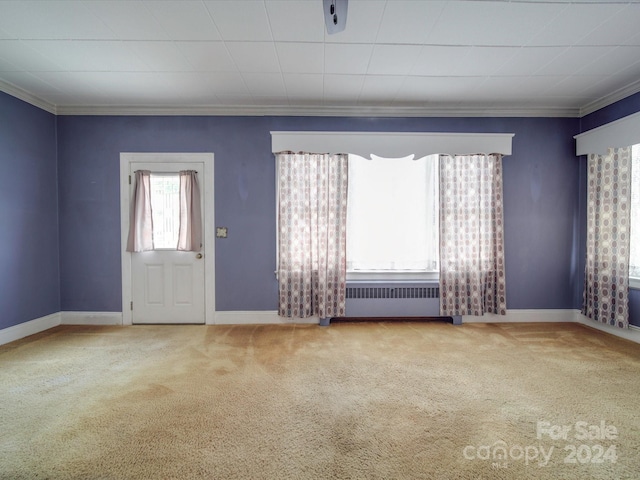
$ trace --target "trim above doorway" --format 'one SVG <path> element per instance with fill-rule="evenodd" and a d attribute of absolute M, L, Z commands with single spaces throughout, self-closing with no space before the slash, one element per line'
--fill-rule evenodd
<path fill-rule="evenodd" d="M 120 157 L 121 256 L 122 272 L 122 303 L 123 307 L 122 320 L 122 325 L 132 325 L 132 316 L 130 306 L 132 299 L 132 278 L 131 253 L 126 251 L 130 219 L 130 213 L 129 194 L 130 190 L 129 173 L 131 163 L 192 163 L 201 162 L 203 166 L 201 192 L 203 196 L 205 215 L 203 225 L 204 232 L 205 289 L 205 324 L 215 324 L 215 254 L 214 187 L 214 153 L 138 153 L 121 152 Z"/>

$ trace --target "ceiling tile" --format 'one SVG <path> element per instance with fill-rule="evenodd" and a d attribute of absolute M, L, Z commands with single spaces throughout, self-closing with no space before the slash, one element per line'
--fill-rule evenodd
<path fill-rule="evenodd" d="M 518 50 L 514 56 L 503 65 L 497 72 L 498 75 L 516 76 L 527 75 L 532 75 L 543 67 L 567 49 L 567 47 L 525 47 Z"/>
<path fill-rule="evenodd" d="M 178 88 L 182 88 L 185 92 L 190 91 L 206 92 L 215 95 L 250 95 L 240 74 L 232 72 L 215 73 L 203 72 L 166 72 L 162 74 L 167 80 L 170 83 Z"/>
<path fill-rule="evenodd" d="M 543 92 L 547 95 L 554 96 L 561 96 L 578 95 L 593 88 L 607 77 L 604 75 L 575 75 L 571 76 L 567 76 L 566 78 L 551 86 Z"/>
<path fill-rule="evenodd" d="M 149 67 L 144 64 L 127 46 L 125 42 L 111 41 L 69 41 L 59 40 L 53 41 L 35 40 L 24 42 L 29 46 L 60 66 L 63 71 L 118 71 L 125 72 L 148 71 Z"/>
<path fill-rule="evenodd" d="M 371 57 L 367 71 L 368 74 L 391 75 L 403 75 L 409 73 L 412 69 L 422 49 L 422 46 L 410 45 L 375 45 Z"/>
<path fill-rule="evenodd" d="M 459 95 L 475 87 L 482 78 L 464 77 L 422 77 L 412 76 L 406 77 L 405 81 L 396 96 L 396 100 L 408 101 L 412 100 L 419 101 L 427 101 L 444 100 L 455 101 Z"/>
<path fill-rule="evenodd" d="M 322 9 L 322 1 L 293 2 L 289 0 L 273 0 L 266 3 L 266 7 L 274 41 L 313 42 L 322 42 L 324 38 L 324 15 Z"/>
<path fill-rule="evenodd" d="M 374 43 L 386 4 L 386 0 L 350 0 L 348 7 L 347 21 L 345 30 L 339 33 L 330 35 L 324 29 L 324 36 L 325 42 L 332 43 Z"/>
<path fill-rule="evenodd" d="M 517 108 L 521 106 L 579 108 L 605 99 L 624 88 L 631 92 L 640 77 L 640 2 L 620 2 L 553 0 L 544 1 L 460 0 L 350 0 L 346 31 L 328 36 L 323 25 L 322 0 L 0 0 L 0 80 L 16 83 L 33 94 L 55 103 L 113 105 L 233 105 L 321 105 L 436 106 Z"/>
<path fill-rule="evenodd" d="M 169 38 L 173 40 L 221 40 L 221 37 L 209 14 L 209 12 L 201 1 L 186 1 L 174 2 L 163 0 L 156 0 L 152 1 L 145 1 L 145 5 L 166 33 Z"/>
<path fill-rule="evenodd" d="M 225 72 L 221 73 L 207 73 L 199 76 L 199 80 L 204 82 L 210 86 L 216 95 L 249 95 L 249 91 L 245 85 L 241 74 L 232 72 Z"/>
<path fill-rule="evenodd" d="M 252 104 L 253 100 L 250 95 L 217 95 L 218 103 L 224 106 L 248 106 Z"/>
<path fill-rule="evenodd" d="M 89 2 L 84 2 L 87 8 L 99 18 L 108 26 L 110 30 L 116 34 L 117 38 L 127 40 L 167 40 L 169 39 L 166 33 L 159 23 L 142 2 L 125 2 L 113 0 L 96 0 Z"/>
<path fill-rule="evenodd" d="M 73 94 L 77 93 L 85 102 L 91 98 L 96 99 L 100 97 L 98 89 L 84 76 L 73 72 L 40 72 L 36 75 L 45 82 L 59 90 L 60 94 L 65 91 L 72 92 Z"/>
<path fill-rule="evenodd" d="M 0 40 L 5 39 L 10 39 L 13 37 L 10 35 L 4 30 L 0 28 Z"/>
<path fill-rule="evenodd" d="M 608 45 L 610 46 L 623 45 L 633 41 L 633 38 L 637 35 L 640 22 L 640 4 L 635 3 L 626 6 L 625 8 L 619 11 L 589 32 L 576 43 L 578 45 Z"/>
<path fill-rule="evenodd" d="M 324 96 L 325 100 L 351 100 L 356 101 L 361 91 L 364 79 L 364 75 L 324 75 Z"/>
<path fill-rule="evenodd" d="M 319 98 L 321 99 L 323 95 L 324 81 L 323 75 L 317 74 L 289 74 L 285 73 L 283 76 L 286 88 L 286 92 L 289 97 Z"/>
<path fill-rule="evenodd" d="M 373 45 L 349 44 L 325 44 L 324 70 L 327 74 L 362 74 L 366 73 L 373 48 Z"/>
<path fill-rule="evenodd" d="M 195 71 L 227 72 L 232 71 L 238 71 L 223 42 L 176 42 L 175 45 L 186 58 Z"/>
<path fill-rule="evenodd" d="M 126 43 L 130 50 L 135 53 L 142 62 L 149 67 L 149 70 L 160 72 L 179 72 L 192 71 L 193 69 L 186 58 L 173 42 L 165 41 L 158 41 L 154 42 L 148 41 L 134 41 Z"/>
<path fill-rule="evenodd" d="M 427 40 L 430 44 L 461 45 L 511 46 L 524 46 L 555 16 L 562 11 L 564 5 L 542 2 L 512 2 L 456 1 L 447 2 L 436 24 L 428 36 Z"/>
<path fill-rule="evenodd" d="M 95 15 L 87 9 L 85 3 L 74 1 L 52 1 L 48 0 L 32 1 L 15 0 L 15 1 L 1 1 L 0 29 L 13 38 L 18 39 L 117 39 L 116 33 L 109 29 L 107 25 Z"/>
<path fill-rule="evenodd" d="M 253 96 L 253 104 L 259 106 L 267 106 L 278 107 L 285 106 L 289 104 L 289 99 L 285 96 Z"/>
<path fill-rule="evenodd" d="M 11 64 L 19 70 L 26 70 L 35 72 L 42 71 L 58 71 L 62 69 L 61 66 L 50 59 L 48 55 L 40 53 L 26 42 L 18 40 L 0 40 L 0 57 Z"/>
<path fill-rule="evenodd" d="M 605 55 L 593 59 L 584 63 L 583 67 L 575 69 L 575 73 L 582 74 L 603 74 L 601 73 L 614 74 L 624 70 L 637 62 L 640 58 L 640 46 L 620 46 L 613 49 Z"/>
<path fill-rule="evenodd" d="M 529 45 L 536 45 L 540 46 L 551 45 L 574 45 L 587 34 L 597 28 L 625 7 L 621 4 L 613 3 L 601 4 L 576 2 L 565 5 L 563 10 L 554 18 L 536 35 L 532 39 Z"/>
<path fill-rule="evenodd" d="M 393 100 L 397 93 L 404 83 L 406 77 L 400 76 L 367 75 L 364 80 L 360 96 L 359 101 L 365 101 L 370 102 L 375 100 L 387 102 Z"/>
<path fill-rule="evenodd" d="M 12 63 L 11 63 L 0 56 L 0 72 L 11 72 L 24 71 L 23 69 L 19 68 Z"/>
<path fill-rule="evenodd" d="M 281 74 L 275 73 L 243 73 L 242 76 L 249 91 L 252 96 L 270 96 L 268 97 L 282 96 L 286 95 L 283 78 Z"/>
<path fill-rule="evenodd" d="M 472 47 L 464 46 L 424 46 L 417 58 L 411 73 L 420 76 L 444 76 L 451 75 L 458 67 L 461 63 L 470 53 Z"/>
<path fill-rule="evenodd" d="M 522 50 L 518 47 L 497 47 L 475 46 L 469 48 L 466 55 L 461 61 L 456 64 L 452 70 L 452 74 L 457 76 L 466 75 L 474 76 L 483 75 L 494 75 Z"/>
<path fill-rule="evenodd" d="M 615 47 L 570 47 L 557 56 L 544 66 L 535 72 L 536 75 L 570 75 L 582 69 L 591 63 L 604 56 L 612 53 Z"/>
<path fill-rule="evenodd" d="M 469 91 L 472 98 L 496 100 L 507 100 L 511 102 L 524 98 L 537 97 L 564 78 L 560 76 L 516 76 L 510 77 L 505 76 L 501 77 L 487 77 L 482 82 L 478 82 L 476 86 Z"/>
<path fill-rule="evenodd" d="M 215 1 L 206 1 L 205 4 L 215 24 L 223 39 L 227 41 L 273 41 L 270 26 L 264 2 L 261 0 L 244 0 L 240 3 L 236 1 L 217 0 Z"/>
<path fill-rule="evenodd" d="M 301 73 L 322 73 L 324 69 L 324 45 L 321 43 L 276 43 L 276 47 L 279 61 L 282 72 Z"/>
<path fill-rule="evenodd" d="M 267 72 L 272 73 L 279 72 L 280 68 L 274 44 L 265 42 L 227 42 L 226 45 L 229 52 L 236 65 L 241 72 Z"/>
<path fill-rule="evenodd" d="M 47 100 L 49 94 L 55 92 L 59 92 L 59 90 L 35 75 L 28 72 L 3 72 L 2 76 L 3 80 L 16 86 L 32 94 Z"/>
<path fill-rule="evenodd" d="M 417 2 L 413 0 L 396 0 L 387 2 L 377 35 L 375 43 L 408 44 L 423 44 L 440 16 L 446 2 L 442 1 Z"/>

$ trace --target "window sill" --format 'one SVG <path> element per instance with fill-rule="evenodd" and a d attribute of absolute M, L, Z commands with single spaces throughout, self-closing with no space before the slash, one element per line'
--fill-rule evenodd
<path fill-rule="evenodd" d="M 634 289 L 640 290 L 640 278 L 632 277 L 630 277 L 629 280 L 629 288 Z"/>
<path fill-rule="evenodd" d="M 365 283 L 377 282 L 392 283 L 396 282 L 400 283 L 413 282 L 424 282 L 437 283 L 439 280 L 439 272 L 413 272 L 407 271 L 403 272 L 399 271 L 392 272 L 374 271 L 360 271 L 354 272 L 347 272 L 347 283 L 356 283 L 361 282 Z"/>

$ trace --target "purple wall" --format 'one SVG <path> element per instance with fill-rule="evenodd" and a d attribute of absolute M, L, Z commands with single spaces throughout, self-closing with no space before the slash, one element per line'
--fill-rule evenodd
<path fill-rule="evenodd" d="M 508 307 L 515 309 L 552 309 L 575 308 L 577 252 L 581 243 L 579 231 L 580 217 L 580 163 L 575 160 L 573 135 L 579 132 L 579 119 L 534 118 L 385 118 L 261 117 L 58 117 L 58 149 L 60 180 L 60 222 L 61 310 L 121 311 L 119 187 L 119 152 L 213 152 L 215 156 L 215 205 L 216 225 L 229 227 L 229 237 L 216 242 L 216 309 L 220 311 L 247 310 L 274 310 L 277 306 L 277 284 L 273 273 L 275 266 L 275 168 L 270 146 L 270 130 L 514 132 L 513 155 L 504 159 L 505 231 Z"/>
<path fill-rule="evenodd" d="M 0 92 L 0 166 L 2 170 L 0 177 L 0 329 L 12 326 L 60 311 L 59 257 L 56 152 L 56 120 L 55 116 L 4 93 Z"/>
<path fill-rule="evenodd" d="M 640 111 L 640 92 L 594 112 L 586 116 L 581 119 L 581 133 Z M 629 296 L 629 311 L 630 323 L 640 327 L 640 290 L 631 288 Z M 581 179 L 581 186 L 586 191 L 586 174 Z M 586 173 L 586 160 L 582 156 L 582 162 Z M 586 208 L 582 214 L 586 220 Z M 583 238 L 586 238 L 586 229 L 585 231 Z"/>

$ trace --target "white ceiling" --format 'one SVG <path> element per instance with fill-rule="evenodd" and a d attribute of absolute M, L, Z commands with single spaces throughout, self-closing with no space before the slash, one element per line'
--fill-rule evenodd
<path fill-rule="evenodd" d="M 545 115 L 580 116 L 640 90 L 640 3 L 636 1 L 505 1 L 349 0 L 346 31 L 330 36 L 325 31 L 321 0 L 271 0 L 115 1 L 111 0 L 17 1 L 0 0 L 0 89 L 58 114 L 91 113 L 139 113 L 369 115 Z"/>

